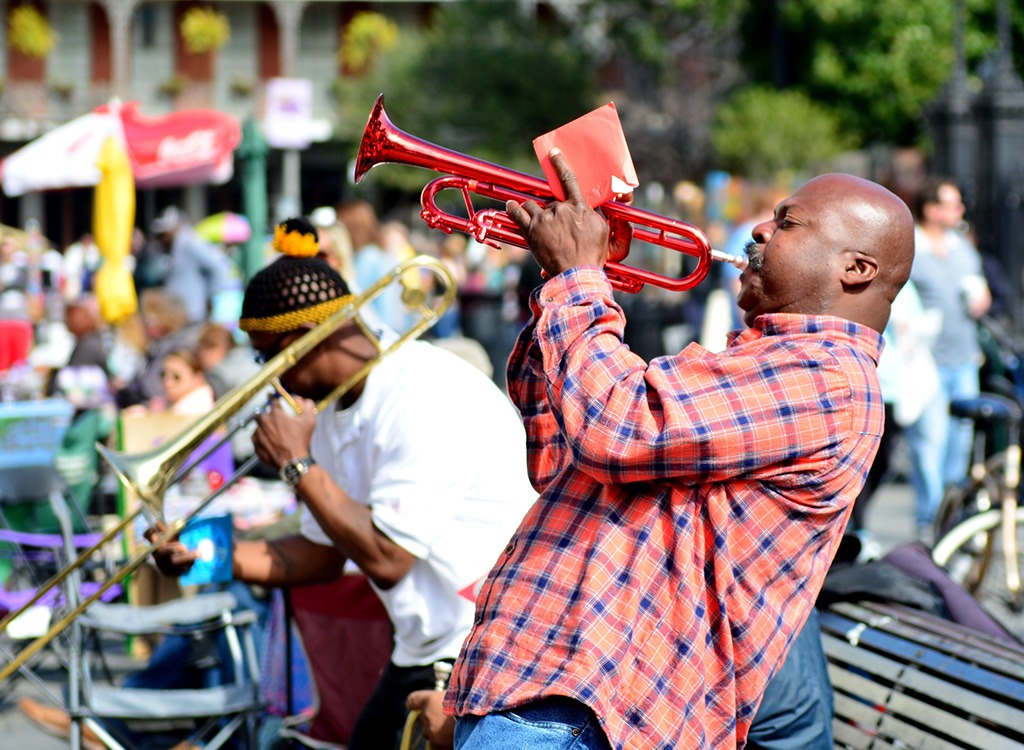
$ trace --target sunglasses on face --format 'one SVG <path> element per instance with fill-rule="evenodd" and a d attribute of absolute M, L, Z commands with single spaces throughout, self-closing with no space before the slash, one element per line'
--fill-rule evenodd
<path fill-rule="evenodd" d="M 253 356 L 256 363 L 260 365 L 264 365 L 284 349 L 283 343 L 286 338 L 297 332 L 295 331 L 287 331 L 277 336 L 270 344 L 255 352 Z M 298 334 L 305 334 L 305 330 L 299 329 Z"/>
<path fill-rule="evenodd" d="M 287 332 L 276 337 L 270 345 L 260 350 L 254 351 L 254 361 L 261 366 L 265 364 L 280 352 L 281 348 L 281 343 L 288 334 Z"/>

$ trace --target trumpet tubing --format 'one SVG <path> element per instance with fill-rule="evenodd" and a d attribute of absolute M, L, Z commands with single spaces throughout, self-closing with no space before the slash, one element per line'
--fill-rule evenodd
<path fill-rule="evenodd" d="M 404 272 L 428 270 L 438 278 L 440 294 L 433 304 L 423 294 L 410 301 L 420 317 L 390 345 L 385 347 L 368 331 L 377 348 L 377 355 L 315 405 L 321 412 L 360 381 L 383 359 L 411 340 L 417 338 L 438 321 L 456 299 L 456 283 L 450 272 L 436 259 L 420 255 L 401 263 L 349 303 L 276 355 L 249 381 L 238 386 L 220 399 L 211 411 L 174 438 L 152 451 L 129 455 L 102 448 L 101 453 L 111 466 L 124 486 L 143 501 L 139 508 L 128 514 L 96 544 L 39 588 L 30 602 L 6 616 L 0 625 L 0 632 L 50 590 L 64 582 L 72 571 L 80 567 L 101 547 L 128 526 L 146 509 L 162 520 L 164 493 L 176 479 L 189 457 L 203 441 L 337 329 L 354 318 L 362 326 L 359 311 L 393 283 L 399 282 Z M 96 592 L 84 599 L 0 669 L 0 683 L 14 673 L 114 585 L 140 566 L 159 546 L 173 538 L 186 523 L 207 507 L 258 461 L 254 456 L 223 485 L 174 522 L 152 543 L 106 579 Z"/>
<path fill-rule="evenodd" d="M 355 179 L 358 183 L 374 165 L 393 163 L 420 167 L 448 174 L 427 183 L 421 195 L 421 216 L 431 227 L 448 232 L 458 231 L 490 244 L 504 243 L 526 248 L 527 244 L 518 226 L 505 211 L 495 208 L 475 209 L 471 196 L 476 195 L 501 202 L 533 200 L 543 204 L 555 199 L 546 180 L 469 156 L 437 145 L 411 135 L 394 126 L 384 110 L 384 99 L 382 94 L 377 99 L 369 116 L 356 160 Z M 712 259 L 736 263 L 732 257 L 712 251 L 705 233 L 694 225 L 611 200 L 599 208 L 610 223 L 628 222 L 636 239 L 696 258 L 696 268 L 685 276 L 676 278 L 617 262 L 607 262 L 604 269 L 614 287 L 633 294 L 647 284 L 671 291 L 684 291 L 700 283 L 708 275 Z M 454 190 L 462 193 L 467 213 L 465 217 L 442 211 L 434 198 L 443 190 Z"/>

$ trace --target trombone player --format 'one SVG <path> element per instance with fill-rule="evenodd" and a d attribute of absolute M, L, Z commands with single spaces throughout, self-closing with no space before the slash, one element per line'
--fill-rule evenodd
<path fill-rule="evenodd" d="M 365 574 L 387 611 L 395 634 L 390 661 L 357 721 L 347 745 L 353 750 L 390 748 L 398 745 L 406 718 L 405 697 L 413 690 L 435 686 L 434 662 L 454 660 L 473 623 L 474 602 L 463 594 L 486 574 L 536 496 L 526 474 L 525 432 L 513 407 L 492 381 L 461 358 L 427 343 L 412 341 L 386 358 L 321 414 L 315 413 L 315 402 L 327 396 L 379 354 L 375 337 L 387 345 L 397 334 L 355 317 L 342 325 L 280 378 L 283 386 L 294 398 L 295 412 L 275 401 L 259 419 L 253 441 L 258 458 L 278 471 L 301 501 L 300 533 L 270 541 L 235 541 L 232 558 L 234 578 L 247 583 L 281 587 L 334 580 L 350 564 Z M 349 288 L 341 276 L 317 255 L 317 234 L 312 224 L 302 217 L 285 221 L 275 229 L 274 246 L 284 255 L 255 275 L 245 291 L 240 322 L 259 358 L 266 362 L 351 300 Z M 198 556 L 175 540 L 153 554 L 162 572 L 180 576 Z"/>

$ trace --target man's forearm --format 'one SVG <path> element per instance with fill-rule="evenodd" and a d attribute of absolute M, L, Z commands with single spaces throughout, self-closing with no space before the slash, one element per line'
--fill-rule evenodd
<path fill-rule="evenodd" d="M 334 549 L 315 544 L 300 536 L 293 536 L 280 539 L 236 542 L 233 551 L 233 573 L 235 578 L 246 583 L 277 587 L 326 582 L 332 580 L 341 573 L 344 560 Z"/>

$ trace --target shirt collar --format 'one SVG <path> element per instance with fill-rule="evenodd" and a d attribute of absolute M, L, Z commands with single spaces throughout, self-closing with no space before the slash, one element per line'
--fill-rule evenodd
<path fill-rule="evenodd" d="M 825 339 L 833 342 L 844 340 L 869 356 L 877 363 L 883 343 L 882 334 L 869 327 L 840 317 L 803 315 L 790 313 L 773 313 L 759 316 L 754 323 L 754 327 L 739 331 L 733 331 L 729 336 L 729 347 L 736 346 L 767 336 L 806 334 L 820 335 Z"/>

